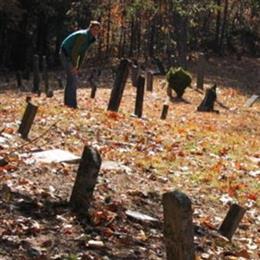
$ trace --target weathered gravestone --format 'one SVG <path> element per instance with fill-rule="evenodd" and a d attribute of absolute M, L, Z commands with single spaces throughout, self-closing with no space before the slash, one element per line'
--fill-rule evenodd
<path fill-rule="evenodd" d="M 253 104 L 258 100 L 259 96 L 260 95 L 252 95 L 246 102 L 244 105 L 244 107 L 252 107 Z"/>
<path fill-rule="evenodd" d="M 247 210 L 243 208 L 236 204 L 232 204 L 224 220 L 219 229 L 219 233 L 226 237 L 227 237 L 230 241 L 238 226 L 246 211 Z"/>
<path fill-rule="evenodd" d="M 217 86 L 215 85 L 210 88 L 207 89 L 205 93 L 205 96 L 201 103 L 198 107 L 197 110 L 201 112 L 219 112 L 216 110 L 214 110 L 214 105 L 217 98 L 216 89 Z"/>
<path fill-rule="evenodd" d="M 191 202 L 189 198 L 183 193 L 177 190 L 165 193 L 163 195 L 164 225 L 164 234 L 166 246 L 167 260 L 195 260 L 194 237 L 194 229 L 192 221 L 192 211 Z"/>
<path fill-rule="evenodd" d="M 18 132 L 21 134 L 22 138 L 27 139 L 28 137 L 29 132 L 31 128 L 35 117 L 38 109 L 38 107 L 29 102 L 28 101 L 26 109 L 23 116 L 21 123 L 19 127 Z"/>
<path fill-rule="evenodd" d="M 131 69 L 131 78 L 132 84 L 135 88 L 137 86 L 137 82 L 138 78 L 140 75 L 141 69 L 139 64 L 132 64 Z"/>
<path fill-rule="evenodd" d="M 143 110 L 143 106 L 144 92 L 145 78 L 143 76 L 139 76 L 137 84 L 136 100 L 135 105 L 135 110 L 134 114 L 139 118 L 143 117 L 142 116 Z"/>
<path fill-rule="evenodd" d="M 163 120 L 167 118 L 168 110 L 169 106 L 168 103 L 166 103 L 163 105 L 162 114 L 161 112 L 161 117 L 159 117 Z"/>
<path fill-rule="evenodd" d="M 78 169 L 76 178 L 70 199 L 70 205 L 75 211 L 81 215 L 87 215 L 90 204 L 92 200 L 93 196 L 94 189 L 97 182 L 98 175 L 101 165 L 101 157 L 98 151 L 91 147 L 85 146 L 80 162 L 79 168 Z"/>
<path fill-rule="evenodd" d="M 118 112 L 124 89 L 125 87 L 128 75 L 129 67 L 130 62 L 126 59 L 122 59 L 120 63 L 119 67 L 117 71 L 116 77 L 112 90 L 107 110 L 111 111 Z"/>
<path fill-rule="evenodd" d="M 151 91 L 152 93 L 153 89 L 153 72 L 151 70 L 147 70 L 146 73 L 146 87 L 147 91 Z"/>

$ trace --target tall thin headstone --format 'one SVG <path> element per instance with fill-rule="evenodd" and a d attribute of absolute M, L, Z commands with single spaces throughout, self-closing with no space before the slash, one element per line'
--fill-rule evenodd
<path fill-rule="evenodd" d="M 151 70 L 147 70 L 146 73 L 146 87 L 147 91 L 151 91 L 152 93 L 153 89 L 153 72 Z"/>
<path fill-rule="evenodd" d="M 98 175 L 101 165 L 102 160 L 99 152 L 95 149 L 89 146 L 85 146 L 80 162 L 76 178 L 70 199 L 70 204 L 73 209 L 77 212 L 82 215 L 87 215 L 90 204 L 93 198 L 93 194 L 95 186 L 97 182 Z"/>
<path fill-rule="evenodd" d="M 140 65 L 138 64 L 132 64 L 131 69 L 131 78 L 132 84 L 135 88 L 137 85 L 137 81 L 140 74 Z"/>
<path fill-rule="evenodd" d="M 36 114 L 38 109 L 38 107 L 34 105 L 29 102 L 28 101 L 26 109 L 23 116 L 21 123 L 19 127 L 18 132 L 21 134 L 22 138 L 27 139 L 28 137 L 29 132 L 31 128 Z"/>
<path fill-rule="evenodd" d="M 141 118 L 142 117 L 143 109 L 144 90 L 145 82 L 145 78 L 143 76 L 139 76 L 138 78 L 137 85 L 136 99 L 135 106 L 135 115 L 139 118 Z"/>
<path fill-rule="evenodd" d="M 227 237 L 230 241 L 238 226 L 246 211 L 247 210 L 243 208 L 236 204 L 232 204 L 226 216 L 219 229 L 219 233 L 226 237 Z"/>
<path fill-rule="evenodd" d="M 190 199 L 183 193 L 177 190 L 172 192 L 168 192 L 163 194 L 163 200 L 164 222 L 164 235 L 165 239 L 166 247 L 167 260 L 195 260 L 194 237 L 194 230 L 192 220 L 192 204 Z"/>
<path fill-rule="evenodd" d="M 167 118 L 168 111 L 169 105 L 168 103 L 164 103 L 161 115 L 160 119 L 161 118 L 163 120 Z"/>
<path fill-rule="evenodd" d="M 125 87 L 128 75 L 129 67 L 129 61 L 126 59 L 122 59 L 119 66 L 117 71 L 115 81 L 112 90 L 108 106 L 107 110 L 111 111 L 118 112 L 124 89 Z"/>

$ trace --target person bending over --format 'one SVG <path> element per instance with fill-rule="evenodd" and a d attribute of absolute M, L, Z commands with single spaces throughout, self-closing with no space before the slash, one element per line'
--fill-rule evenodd
<path fill-rule="evenodd" d="M 78 76 L 80 67 L 84 59 L 86 52 L 89 48 L 96 40 L 96 39 L 100 33 L 101 25 L 98 21 L 91 21 L 89 27 L 86 29 L 79 30 L 72 33 L 64 39 L 61 45 L 60 50 L 60 58 L 67 75 L 67 81 L 64 93 L 64 104 L 69 107 L 77 108 L 77 93 L 76 95 L 77 90 Z"/>

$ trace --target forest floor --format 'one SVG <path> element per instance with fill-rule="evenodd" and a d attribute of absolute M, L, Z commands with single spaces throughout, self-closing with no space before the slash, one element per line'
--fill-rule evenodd
<path fill-rule="evenodd" d="M 101 75 L 95 99 L 90 99 L 90 89 L 87 82 L 83 81 L 82 88 L 78 89 L 78 110 L 63 107 L 63 90 L 55 90 L 53 98 L 46 98 L 43 93 L 40 97 L 12 89 L 12 80 L 9 88 L 0 92 L 0 158 L 6 158 L 8 164 L 0 166 L 0 259 L 166 259 L 163 235 L 163 210 L 161 197 L 163 193 L 177 189 L 188 195 L 192 202 L 195 237 L 194 238 L 197 259 L 259 259 L 260 235 L 260 202 L 259 198 L 260 186 L 260 103 L 256 102 L 252 107 L 244 107 L 246 100 L 254 93 L 259 93 L 260 82 L 259 77 L 260 61 L 256 59 L 244 58 L 240 62 L 233 59 L 215 58 L 208 61 L 206 82 L 209 84 L 218 83 L 216 108 L 220 113 L 202 113 L 195 111 L 204 95 L 193 88 L 188 88 L 184 95 L 185 101 L 171 101 L 167 120 L 160 120 L 161 109 L 167 97 L 164 77 L 155 77 L 153 92 L 145 92 L 143 116 L 142 120 L 132 116 L 135 104 L 136 90 L 128 80 L 118 113 L 108 112 L 107 108 L 113 80 L 108 74 Z M 77 217 L 69 208 L 68 203 L 76 175 L 78 164 L 56 163 L 49 164 L 37 162 L 30 157 L 34 151 L 53 149 L 63 149 L 80 156 L 85 144 L 99 149 L 104 165 L 112 166 L 101 168 L 94 194 L 94 200 L 90 210 L 90 217 L 86 219 Z M 237 203 L 247 210 L 231 241 L 218 234 L 218 229 L 232 203 Z M 37 104 L 39 108 L 27 141 L 20 138 L 17 132 L 26 104 L 25 99 L 28 94 L 32 95 L 32 103 Z M 126 214 L 129 209 L 159 219 L 155 222 L 137 221 Z"/>

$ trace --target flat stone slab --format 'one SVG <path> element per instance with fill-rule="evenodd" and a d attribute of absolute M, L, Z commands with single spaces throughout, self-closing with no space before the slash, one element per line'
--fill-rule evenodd
<path fill-rule="evenodd" d="M 53 150 L 49 150 L 38 152 L 33 153 L 32 155 L 32 159 L 34 159 L 38 162 L 51 163 L 59 163 L 63 162 L 72 163 L 78 163 L 80 159 L 81 158 L 77 156 L 67 151 L 66 151 L 59 149 L 55 149 Z"/>
<path fill-rule="evenodd" d="M 124 171 L 128 173 L 131 173 L 132 171 L 133 170 L 129 167 L 119 162 L 111 161 L 103 161 L 101 166 L 101 170 L 109 170 L 120 171 Z"/>
<path fill-rule="evenodd" d="M 128 210 L 127 209 L 126 214 L 129 218 L 138 222 L 150 224 L 158 224 L 159 222 L 159 220 L 150 216 L 136 211 Z"/>
<path fill-rule="evenodd" d="M 259 97 L 259 95 L 252 95 L 246 102 L 244 105 L 246 107 L 250 107 L 256 102 Z"/>

